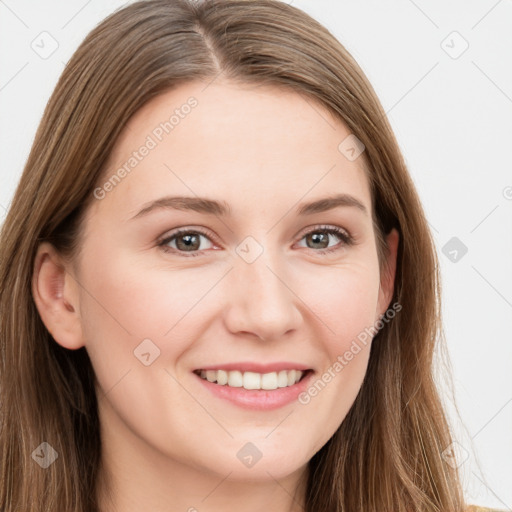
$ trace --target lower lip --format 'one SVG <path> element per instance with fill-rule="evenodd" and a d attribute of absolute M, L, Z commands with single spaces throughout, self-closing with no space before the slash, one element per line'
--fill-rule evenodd
<path fill-rule="evenodd" d="M 193 374 L 211 393 L 220 398 L 225 399 L 242 408 L 261 411 L 274 410 L 284 406 L 296 400 L 299 394 L 303 392 L 308 387 L 314 371 L 309 370 L 307 374 L 298 382 L 291 386 L 280 388 L 273 390 L 247 390 L 242 387 L 231 387 L 227 385 L 220 385 L 207 380 L 194 373 Z"/>

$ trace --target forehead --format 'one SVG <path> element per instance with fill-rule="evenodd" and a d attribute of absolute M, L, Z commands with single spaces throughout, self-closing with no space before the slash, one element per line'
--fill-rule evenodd
<path fill-rule="evenodd" d="M 270 201 L 281 213 L 287 204 L 335 193 L 348 193 L 356 196 L 371 210 L 371 198 L 364 167 L 363 155 L 355 160 L 348 159 L 339 146 L 350 134 L 346 126 L 320 104 L 302 95 L 284 88 L 215 81 L 210 84 L 199 82 L 186 83 L 153 99 L 141 108 L 128 122 L 115 145 L 99 185 L 108 189 L 104 199 L 93 204 L 94 211 L 112 214 L 123 220 L 133 216 L 147 202 L 167 194 L 209 197 L 222 200 L 229 204 L 233 213 L 243 215 L 245 207 L 260 205 L 260 209 L 267 209 Z"/>

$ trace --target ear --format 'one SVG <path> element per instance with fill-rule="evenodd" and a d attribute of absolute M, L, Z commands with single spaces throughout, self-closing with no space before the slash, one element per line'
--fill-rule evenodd
<path fill-rule="evenodd" d="M 378 318 L 386 312 L 390 305 L 393 296 L 396 268 L 397 255 L 399 240 L 399 233 L 394 227 L 386 237 L 386 242 L 387 248 L 385 251 L 386 257 L 380 279 L 378 304 L 376 313 Z"/>
<path fill-rule="evenodd" d="M 65 348 L 74 350 L 84 346 L 83 340 L 81 322 L 79 314 L 79 300 L 78 285 L 71 272 L 71 267 L 50 243 L 42 242 L 39 246 L 35 257 L 32 280 L 32 294 L 37 308 L 43 322 L 55 341 Z"/>

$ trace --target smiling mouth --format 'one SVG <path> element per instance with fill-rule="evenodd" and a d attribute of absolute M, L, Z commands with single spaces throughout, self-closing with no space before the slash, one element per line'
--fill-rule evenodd
<path fill-rule="evenodd" d="M 198 369 L 193 372 L 203 379 L 215 384 L 237 388 L 243 388 L 249 390 L 275 390 L 281 388 L 291 387 L 300 381 L 308 374 L 313 370 L 282 370 L 278 372 L 271 372 L 263 374 L 249 371 L 242 372 L 237 370 L 230 371 L 221 369 L 217 370 L 204 370 Z"/>

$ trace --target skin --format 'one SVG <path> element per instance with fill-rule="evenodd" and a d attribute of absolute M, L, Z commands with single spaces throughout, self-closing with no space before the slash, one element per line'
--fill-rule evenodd
<path fill-rule="evenodd" d="M 230 511 L 302 511 L 308 461 L 331 438 L 353 404 L 367 370 L 370 342 L 306 405 L 294 402 L 272 411 L 248 411 L 210 394 L 191 371 L 206 365 L 243 361 L 292 361 L 306 364 L 320 376 L 349 348 L 354 338 L 386 312 L 392 298 L 398 235 L 394 230 L 388 236 L 388 271 L 380 273 L 371 215 L 371 196 L 361 157 L 351 162 L 337 148 L 350 132 L 322 106 L 286 89 L 243 85 L 218 80 L 207 86 L 199 82 L 187 83 L 150 101 L 131 119 L 112 152 L 102 185 L 170 114 L 193 95 L 199 104 L 118 184 L 87 211 L 80 256 L 68 262 L 48 243 L 40 244 L 34 264 L 33 295 L 42 319 L 57 343 L 72 350 L 85 346 L 97 376 L 103 459 L 102 475 L 111 477 L 116 512 L 177 510 L 207 512 Z M 232 214 L 225 218 L 192 211 L 162 209 L 130 221 L 147 203 L 166 195 L 198 196 L 228 202 Z M 367 213 L 349 205 L 300 218 L 295 212 L 297 205 L 337 193 L 351 194 L 366 207 Z M 182 237 L 166 244 L 171 252 L 165 252 L 157 242 L 179 228 L 204 228 L 213 235 L 196 240 L 196 257 L 187 256 Z M 161 352 L 148 367 L 133 355 L 143 339 L 151 339 Z M 250 264 L 235 250 L 250 235 L 264 251 Z M 258 447 L 263 457 L 249 469 L 236 456 L 248 441 Z M 347 245 L 335 235 L 328 236 L 318 225 L 337 226 L 353 235 L 354 245 Z M 99 494 L 105 510 L 111 509 L 101 484 Z M 307 232 L 323 234 L 325 242 L 312 241 Z M 323 255 L 319 252 L 327 246 L 339 249 Z"/>

